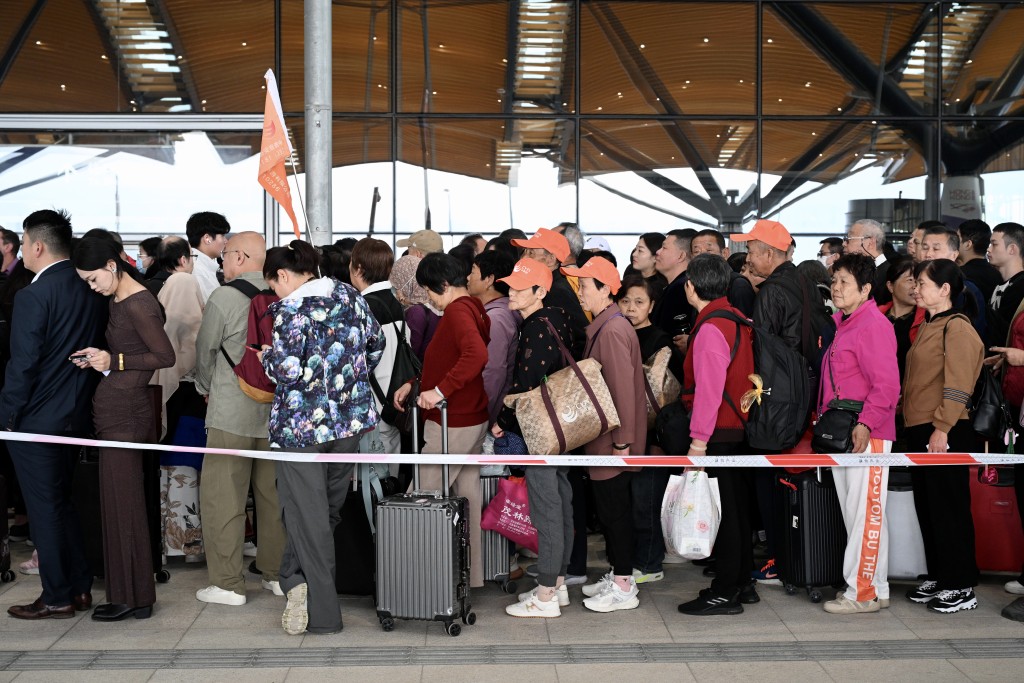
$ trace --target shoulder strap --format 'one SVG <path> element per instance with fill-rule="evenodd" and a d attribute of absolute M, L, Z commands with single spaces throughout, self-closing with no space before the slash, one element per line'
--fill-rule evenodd
<path fill-rule="evenodd" d="M 616 317 L 624 317 L 620 312 L 616 312 L 597 329 L 592 337 L 586 345 L 583 356 L 588 357 L 594 346 L 599 335 L 603 329 L 604 326 L 612 319 Z"/>
<path fill-rule="evenodd" d="M 358 465 L 359 486 L 362 488 L 362 495 L 367 518 L 372 535 L 376 535 L 374 519 L 373 501 L 374 497 L 380 502 L 384 497 L 379 475 L 372 463 Z"/>
<path fill-rule="evenodd" d="M 241 278 L 236 278 L 224 284 L 227 286 L 234 288 L 247 296 L 250 300 L 262 292 L 261 290 L 255 285 Z"/>
<path fill-rule="evenodd" d="M 945 357 L 946 349 L 946 337 L 949 325 L 953 320 L 959 318 L 963 320 L 973 327 L 969 318 L 963 314 L 957 313 L 950 316 L 943 327 L 943 336 L 942 340 L 943 350 L 943 354 Z"/>
<path fill-rule="evenodd" d="M 223 285 L 231 287 L 244 294 L 251 300 L 261 293 L 261 290 L 255 285 L 247 281 L 240 278 L 236 278 Z M 237 364 L 233 362 L 222 344 L 219 349 L 233 371 Z M 270 290 L 262 290 L 265 291 L 272 291 Z"/>

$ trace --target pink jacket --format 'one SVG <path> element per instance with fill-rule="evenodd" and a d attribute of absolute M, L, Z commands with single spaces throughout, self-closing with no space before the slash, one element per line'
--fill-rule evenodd
<path fill-rule="evenodd" d="M 838 390 L 839 398 L 865 402 L 859 420 L 871 428 L 871 436 L 878 439 L 895 440 L 895 412 L 900 393 L 900 380 L 896 354 L 896 341 L 892 323 L 879 311 L 875 302 L 869 299 L 844 320 L 844 313 L 835 313 L 836 335 L 822 363 L 818 414 L 824 412 Z M 838 389 L 834 389 L 832 379 Z"/>

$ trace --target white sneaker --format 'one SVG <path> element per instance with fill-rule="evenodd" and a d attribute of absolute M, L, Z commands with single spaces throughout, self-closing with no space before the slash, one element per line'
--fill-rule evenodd
<path fill-rule="evenodd" d="M 613 580 L 604 591 L 597 595 L 584 600 L 583 605 L 592 611 L 604 613 L 620 610 L 633 609 L 639 607 L 638 589 L 634 580 L 630 577 L 630 591 L 624 591 Z"/>
<path fill-rule="evenodd" d="M 506 607 L 505 610 L 508 615 L 520 618 L 552 618 L 561 616 L 559 600 L 554 599 L 547 601 L 541 601 L 535 594 L 526 600 L 515 603 Z"/>
<path fill-rule="evenodd" d="M 582 589 L 583 594 L 588 597 L 593 597 L 599 595 L 609 584 L 613 582 L 614 578 L 612 573 L 608 572 L 599 580 L 595 583 L 584 585 Z"/>
<path fill-rule="evenodd" d="M 200 601 L 208 603 L 235 606 L 241 606 L 246 604 L 246 596 L 222 589 L 214 585 L 196 591 L 196 598 Z"/>
<path fill-rule="evenodd" d="M 307 587 L 305 582 L 290 589 L 287 594 L 287 603 L 282 616 L 282 628 L 290 635 L 299 635 L 305 632 L 308 624 Z"/>
<path fill-rule="evenodd" d="M 1017 595 L 1024 595 L 1024 586 L 1017 580 L 1012 580 L 1004 584 L 1004 590 L 1009 593 Z"/>
<path fill-rule="evenodd" d="M 243 556 L 246 557 L 253 557 L 253 558 L 257 556 L 257 548 L 255 544 L 251 542 L 245 542 L 243 545 Z"/>
<path fill-rule="evenodd" d="M 273 581 L 261 580 L 262 587 L 272 592 L 274 595 L 283 597 L 285 595 L 282 589 L 281 589 L 279 581 Z"/>
<path fill-rule="evenodd" d="M 660 581 L 664 578 L 664 571 L 657 572 L 645 573 L 638 569 L 634 569 L 632 574 L 633 578 L 637 584 Z"/>
<path fill-rule="evenodd" d="M 587 575 L 577 575 L 567 574 L 564 578 L 564 586 L 570 586 L 586 584 L 587 580 Z"/>
<path fill-rule="evenodd" d="M 570 605 L 570 600 L 567 588 L 564 584 L 557 588 L 556 593 L 557 602 L 560 607 L 566 607 Z M 537 595 L 540 585 L 529 591 L 519 594 L 518 598 L 519 602 L 525 602 Z"/>

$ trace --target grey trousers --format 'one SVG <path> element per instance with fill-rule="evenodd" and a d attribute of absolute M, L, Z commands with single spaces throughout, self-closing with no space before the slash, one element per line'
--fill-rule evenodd
<path fill-rule="evenodd" d="M 308 463 L 280 460 L 277 464 L 278 491 L 286 537 L 279 578 L 282 590 L 286 593 L 303 582 L 307 584 L 308 623 L 307 633 L 333 633 L 342 629 L 342 621 L 335 583 L 335 561 L 334 530 L 341 518 L 341 510 L 350 486 L 354 466 L 350 463 Z M 292 452 L 345 453 L 358 453 L 359 437 L 357 436 L 303 448 L 288 449 Z"/>
<path fill-rule="evenodd" d="M 526 471 L 526 480 L 531 519 L 538 532 L 538 584 L 545 587 L 555 587 L 558 576 L 565 576 L 573 545 L 574 532 L 572 502 L 572 488 L 568 478 L 569 466 L 527 466 Z"/>

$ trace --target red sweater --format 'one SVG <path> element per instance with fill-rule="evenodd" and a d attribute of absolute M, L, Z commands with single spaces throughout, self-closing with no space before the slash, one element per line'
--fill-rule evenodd
<path fill-rule="evenodd" d="M 730 306 L 726 297 L 724 297 L 711 302 L 696 316 L 695 328 L 705 322 L 719 330 L 727 343 L 730 353 L 736 338 L 736 329 L 740 328 L 740 342 L 736 355 L 728 365 L 724 377 L 718 377 L 714 382 L 716 395 L 707 397 L 710 401 L 718 403 L 717 416 L 710 442 L 738 442 L 744 439 L 744 425 L 731 406 L 723 399 L 718 387 L 722 386 L 738 410 L 742 395 L 754 386 L 748 377 L 754 370 L 751 328 L 738 325 L 730 320 L 719 318 L 706 319 L 712 312 L 720 310 L 728 311 L 741 318 L 747 317 L 740 311 Z M 684 404 L 692 412 L 696 386 L 694 366 L 696 361 L 704 363 L 702 370 L 717 366 L 708 359 L 695 359 L 695 351 L 698 345 L 694 336 L 687 350 L 684 365 Z M 703 332 L 698 330 L 698 336 Z"/>
<path fill-rule="evenodd" d="M 422 371 L 421 390 L 428 391 L 437 387 L 448 401 L 448 425 L 453 428 L 474 426 L 489 421 L 488 400 L 484 387 L 482 372 L 487 362 L 490 322 L 480 301 L 470 295 L 453 300 L 447 307 L 425 353 Z M 425 412 L 425 419 L 441 424 L 440 410 L 435 409 Z"/>

